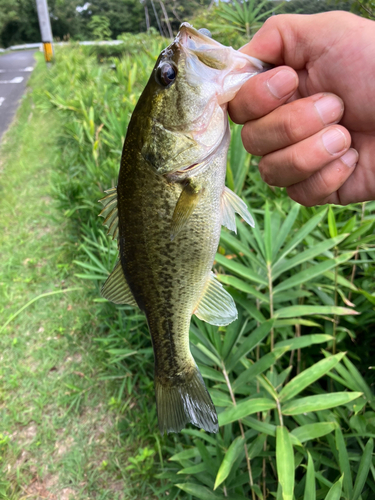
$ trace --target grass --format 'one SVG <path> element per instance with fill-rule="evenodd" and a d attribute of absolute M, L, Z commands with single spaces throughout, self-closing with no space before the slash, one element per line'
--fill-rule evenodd
<path fill-rule="evenodd" d="M 120 439 L 121 428 L 127 427 L 127 416 L 114 397 L 114 383 L 107 376 L 104 351 L 98 351 L 95 337 L 98 327 L 90 290 L 74 277 L 74 250 L 80 242 L 68 240 L 66 223 L 50 198 L 50 174 L 60 154 L 57 139 L 61 126 L 54 112 L 42 113 L 34 104 L 34 90 L 24 97 L 15 122 L 4 138 L 1 151 L 0 200 L 0 373 L 0 498 L 10 500 L 46 498 L 64 500 L 139 498 L 140 481 L 153 465 L 154 450 L 147 449 L 147 439 L 137 437 L 136 429 L 129 430 L 127 439 Z M 38 70 L 31 80 L 31 86 L 36 89 L 45 76 L 44 64 L 39 60 Z M 139 475 L 126 470 L 130 459 L 147 465 Z M 21 308 L 33 300 L 31 304 L 17 315 Z"/>

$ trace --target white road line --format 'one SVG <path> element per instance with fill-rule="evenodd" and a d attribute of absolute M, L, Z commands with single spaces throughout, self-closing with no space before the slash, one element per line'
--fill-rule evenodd
<path fill-rule="evenodd" d="M 3 80 L 5 81 L 0 80 L 0 84 L 9 84 L 20 83 L 22 82 L 24 78 L 22 77 L 16 77 L 11 80 Z"/>
<path fill-rule="evenodd" d="M 34 68 L 30 66 L 20 71 L 28 72 L 32 72 Z"/>
<path fill-rule="evenodd" d="M 0 97 L 0 106 L 1 106 L 5 99 L 4 97 Z"/>

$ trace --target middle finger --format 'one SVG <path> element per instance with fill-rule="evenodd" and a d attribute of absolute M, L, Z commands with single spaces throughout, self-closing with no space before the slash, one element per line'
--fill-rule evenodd
<path fill-rule="evenodd" d="M 262 156 L 274 151 L 281 149 L 301 141 L 309 137 L 318 132 L 326 126 L 331 124 L 338 123 L 342 116 L 344 108 L 342 99 L 333 94 L 321 93 L 285 104 L 266 115 L 258 119 L 247 122 L 242 129 L 242 140 L 245 147 L 251 154 Z"/>

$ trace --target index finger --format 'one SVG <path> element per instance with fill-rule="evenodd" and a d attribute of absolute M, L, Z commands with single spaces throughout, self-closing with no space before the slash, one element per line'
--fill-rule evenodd
<path fill-rule="evenodd" d="M 242 87 L 235 98 L 229 104 L 228 109 L 231 119 L 236 123 L 243 124 L 250 120 L 256 119 L 269 113 L 287 101 L 295 92 L 298 86 L 298 77 L 296 72 L 291 68 L 284 66 L 270 70 L 255 76 L 246 82 Z"/>

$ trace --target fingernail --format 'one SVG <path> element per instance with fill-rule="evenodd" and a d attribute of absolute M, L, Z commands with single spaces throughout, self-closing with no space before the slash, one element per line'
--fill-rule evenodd
<path fill-rule="evenodd" d="M 298 82 L 296 74 L 291 71 L 287 70 L 281 70 L 269 79 L 267 83 L 268 87 L 270 91 L 276 98 L 280 99 L 286 96 L 292 92 L 297 86 Z"/>
<path fill-rule="evenodd" d="M 325 125 L 333 123 L 337 121 L 341 117 L 343 110 L 343 104 L 341 100 L 337 97 L 332 95 L 328 95 L 321 98 L 317 101 L 314 104 L 316 108 L 321 119 Z"/>
<path fill-rule="evenodd" d="M 340 158 L 349 168 L 350 166 L 350 168 L 355 166 L 358 160 L 358 153 L 355 149 L 351 148 Z"/>
<path fill-rule="evenodd" d="M 326 149 L 330 154 L 334 154 L 338 153 L 344 149 L 346 145 L 346 138 L 342 131 L 338 129 L 334 128 L 329 130 L 323 134 L 322 139 L 324 145 Z"/>

